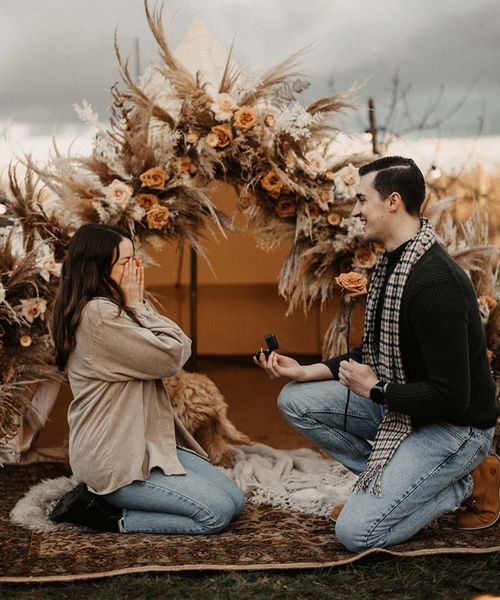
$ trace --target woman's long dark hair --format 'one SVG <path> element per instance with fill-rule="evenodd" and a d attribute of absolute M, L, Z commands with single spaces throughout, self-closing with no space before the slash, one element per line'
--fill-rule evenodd
<path fill-rule="evenodd" d="M 135 321 L 140 325 L 133 311 L 127 307 L 122 289 L 111 277 L 112 267 L 119 257 L 119 244 L 124 239 L 133 240 L 126 230 L 113 226 L 98 224 L 87 224 L 78 229 L 72 238 L 62 266 L 61 277 L 52 312 L 52 335 L 55 347 L 55 363 L 60 371 L 64 371 L 70 354 L 74 350 L 76 342 L 75 335 L 83 309 L 90 300 L 98 296 L 107 298 L 115 303 Z"/>

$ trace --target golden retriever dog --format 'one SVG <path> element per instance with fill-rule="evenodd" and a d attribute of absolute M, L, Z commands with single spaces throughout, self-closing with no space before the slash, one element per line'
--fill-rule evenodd
<path fill-rule="evenodd" d="M 172 404 L 177 415 L 188 431 L 205 450 L 213 463 L 225 467 L 230 467 L 233 462 L 233 455 L 232 444 L 251 444 L 250 439 L 244 434 L 239 432 L 227 416 L 227 405 L 222 394 L 214 383 L 205 375 L 197 373 L 189 373 L 183 370 L 175 375 L 162 380 L 169 394 Z"/>

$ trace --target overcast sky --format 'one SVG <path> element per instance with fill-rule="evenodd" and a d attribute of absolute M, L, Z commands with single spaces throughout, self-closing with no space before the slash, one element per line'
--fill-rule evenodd
<path fill-rule="evenodd" d="M 228 49 L 234 37 L 234 55 L 239 64 L 267 68 L 312 42 L 312 48 L 303 60 L 301 70 L 312 81 L 304 101 L 349 88 L 356 82 L 366 82 L 360 97 L 362 112 L 346 121 L 346 127 L 362 128 L 367 97 L 375 96 L 380 121 L 384 121 L 385 108 L 389 102 L 392 76 L 398 73 L 403 85 L 412 83 L 409 100 L 416 118 L 444 91 L 437 117 L 446 115 L 462 99 L 466 103 L 443 128 L 443 135 L 472 135 L 476 133 L 480 116 L 484 116 L 483 134 L 500 135 L 500 0 L 166 0 L 164 15 L 173 48 L 179 43 L 193 18 L 200 17 L 218 41 Z M 142 0 L 0 0 L 0 124 L 18 122 L 30 124 L 32 133 L 52 132 L 77 119 L 71 105 L 85 98 L 104 117 L 109 103 L 109 88 L 118 78 L 113 47 L 113 34 L 116 26 L 124 53 L 132 55 L 134 39 L 139 38 L 142 70 L 155 57 L 156 49 L 146 23 Z"/>

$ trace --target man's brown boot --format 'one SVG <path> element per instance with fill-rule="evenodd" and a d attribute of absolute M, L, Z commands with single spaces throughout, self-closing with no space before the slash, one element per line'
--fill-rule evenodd
<path fill-rule="evenodd" d="M 495 524 L 500 517 L 500 457 L 494 454 L 488 454 L 481 464 L 475 469 L 471 473 L 474 482 L 471 497 L 465 502 L 465 507 L 457 511 L 456 524 L 458 529 L 465 530 L 477 530 L 486 528 Z"/>
<path fill-rule="evenodd" d="M 330 520 L 335 524 L 344 506 L 344 504 L 339 504 L 335 506 L 334 506 L 329 516 Z"/>

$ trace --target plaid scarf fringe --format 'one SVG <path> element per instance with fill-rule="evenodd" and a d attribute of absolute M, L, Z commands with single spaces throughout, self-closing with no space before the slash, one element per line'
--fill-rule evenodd
<path fill-rule="evenodd" d="M 377 375 L 378 379 L 389 382 L 406 383 L 400 350 L 399 329 L 399 318 L 404 288 L 413 267 L 437 240 L 432 227 L 427 219 L 421 218 L 422 225 L 417 234 L 405 249 L 386 285 L 378 349 L 374 343 L 376 311 L 380 295 L 383 287 L 388 261 L 386 251 L 382 256 L 374 271 L 368 295 L 365 317 L 365 329 L 363 339 L 363 362 L 370 365 Z M 377 432 L 366 469 L 360 476 L 354 486 L 353 491 L 367 490 L 371 485 L 370 491 L 376 495 L 381 497 L 381 480 L 383 471 L 401 443 L 412 432 L 411 419 L 408 415 L 389 410 L 382 421 Z"/>

